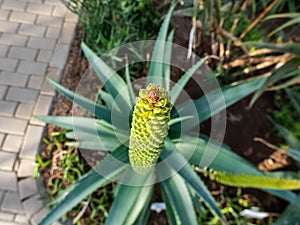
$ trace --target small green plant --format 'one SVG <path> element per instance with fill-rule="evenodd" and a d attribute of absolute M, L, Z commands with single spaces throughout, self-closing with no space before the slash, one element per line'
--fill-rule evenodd
<path fill-rule="evenodd" d="M 146 86 L 154 82 L 159 91 L 151 86 L 149 92 L 141 90 L 140 98 L 144 101 L 144 106 L 149 106 L 153 111 L 142 111 L 149 108 L 140 107 L 139 99 L 135 100 L 134 91 L 129 79 L 124 80 L 115 72 L 83 42 L 82 49 L 106 89 L 101 91 L 105 99 L 105 104 L 96 103 L 66 89 L 52 80 L 48 80 L 59 92 L 92 114 L 96 118 L 78 117 L 68 117 L 36 116 L 40 120 L 72 130 L 65 135 L 78 139 L 78 147 L 94 150 L 102 149 L 108 151 L 106 157 L 55 200 L 57 204 L 45 218 L 41 221 L 40 225 L 49 225 L 60 218 L 89 195 L 100 188 L 115 182 L 116 195 L 109 211 L 109 215 L 105 222 L 105 225 L 146 224 L 154 191 L 154 184 L 158 179 L 162 192 L 162 197 L 167 206 L 166 213 L 170 224 L 198 224 L 197 215 L 194 206 L 198 211 L 203 202 L 218 219 L 221 223 L 226 224 L 225 218 L 217 203 L 203 182 L 193 168 L 200 165 L 201 160 L 205 153 L 219 152 L 208 167 L 216 171 L 220 171 L 221 178 L 248 176 L 260 180 L 262 184 L 254 187 L 265 188 L 267 192 L 285 199 L 290 202 L 300 206 L 299 198 L 292 192 L 288 190 L 290 186 L 284 184 L 289 184 L 291 180 L 284 176 L 280 178 L 282 185 L 279 190 L 274 190 L 274 186 L 272 176 L 259 171 L 251 164 L 225 147 L 214 142 L 210 142 L 204 137 L 192 130 L 202 122 L 255 91 L 264 78 L 255 80 L 238 85 L 224 88 L 222 92 L 225 101 L 223 105 L 218 91 L 213 91 L 200 98 L 181 103 L 169 114 L 171 107 L 170 102 L 174 105 L 193 74 L 205 63 L 205 59 L 200 60 L 184 73 L 177 83 L 171 89 L 170 80 L 170 62 L 171 48 L 167 47 L 166 39 L 172 41 L 172 31 L 168 38 L 168 28 L 172 13 L 176 5 L 174 4 L 169 11 L 163 23 L 153 50 L 149 72 L 147 77 Z M 152 148 L 147 147 L 148 152 L 141 151 L 144 155 L 137 156 L 141 146 L 139 141 L 131 140 L 135 131 L 139 134 L 135 138 L 148 140 L 147 135 L 157 145 Z M 131 127 L 123 127 L 118 123 L 114 125 L 112 120 L 116 118 L 120 121 L 128 121 L 132 118 L 133 122 Z M 142 115 L 143 112 L 153 114 L 157 109 L 159 114 L 152 117 L 149 124 L 148 116 Z M 135 166 L 147 167 L 143 173 L 135 173 Z M 124 112 L 130 112 L 136 102 L 135 115 L 130 114 L 124 116 Z M 133 126 L 136 118 L 139 125 L 145 122 L 146 128 Z M 123 109 L 114 111 L 112 106 L 116 105 Z M 191 108 L 195 108 L 196 115 L 191 114 Z M 152 163 L 144 162 L 153 157 Z M 128 147 L 130 140 L 133 146 Z M 158 163 L 153 165 L 158 157 Z M 252 185 L 248 182 L 245 186 Z M 229 184 L 234 185 L 235 181 Z"/>
<path fill-rule="evenodd" d="M 79 21 L 83 28 L 84 32 L 84 41 L 89 47 L 99 55 L 101 55 L 109 50 L 126 43 L 134 41 L 151 39 L 151 38 L 155 37 L 156 32 L 159 28 L 159 16 L 152 0 L 141 1 L 127 0 L 109 0 L 61 0 L 69 10 L 79 16 Z"/>

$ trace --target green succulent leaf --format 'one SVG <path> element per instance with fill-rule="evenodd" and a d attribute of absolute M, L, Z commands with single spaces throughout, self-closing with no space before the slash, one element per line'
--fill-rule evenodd
<path fill-rule="evenodd" d="M 197 166 L 199 166 L 205 151 L 211 152 L 218 151 L 218 153 L 210 165 L 210 168 L 220 171 L 225 171 L 231 173 L 241 173 L 257 175 L 262 175 L 264 174 L 260 171 L 250 163 L 244 159 L 223 146 L 209 143 L 205 140 L 201 138 L 198 139 L 198 142 L 195 147 L 194 137 L 190 137 L 186 136 L 184 142 L 179 142 L 175 145 L 177 149 L 181 152 L 181 154 L 187 158 L 189 162 Z M 269 193 L 277 196 L 285 200 L 300 206 L 300 198 L 297 197 L 297 195 L 290 191 L 262 189 Z M 191 139 L 189 142 L 189 138 Z M 234 167 L 231 165 L 235 165 Z"/>
<path fill-rule="evenodd" d="M 172 210 L 176 212 L 175 215 L 177 215 L 180 222 L 175 224 L 183 224 L 196 225 L 198 224 L 196 215 L 194 210 L 193 209 L 193 205 L 187 186 L 182 178 L 177 174 L 176 174 L 161 182 L 161 186 L 165 194 L 166 200 L 167 202 L 168 200 L 168 204 L 172 209 Z M 160 172 L 164 172 L 164 177 L 167 176 L 169 177 L 172 173 L 170 168 L 166 167 L 165 166 L 165 170 Z"/>
<path fill-rule="evenodd" d="M 299 223 L 300 219 L 300 213 L 299 215 L 300 207 L 293 204 L 290 204 L 283 212 L 280 216 L 276 221 L 270 225 L 284 225 L 295 224 Z M 300 198 L 299 194 L 298 197 Z"/>
<path fill-rule="evenodd" d="M 288 155 L 292 158 L 300 162 L 300 151 L 295 149 L 288 149 L 287 152 Z"/>
<path fill-rule="evenodd" d="M 146 201 L 142 210 L 139 214 L 138 218 L 137 219 L 134 223 L 134 225 L 147 225 L 148 220 L 150 215 L 151 209 L 151 205 L 153 197 L 154 192 L 153 190 L 152 195 L 150 195 L 147 199 L 147 201 Z"/>
<path fill-rule="evenodd" d="M 192 101 L 192 100 L 186 102 L 180 105 L 176 108 L 178 112 L 172 118 L 176 117 L 178 114 L 182 117 L 189 117 L 192 119 L 188 119 L 179 124 L 178 123 L 170 127 L 170 132 L 180 132 L 188 130 L 196 126 L 200 123 L 208 119 L 216 114 L 221 111 L 237 102 L 257 90 L 262 83 L 267 79 L 265 78 L 260 78 L 252 81 L 233 86 L 230 86 L 222 89 L 222 92 L 217 90 L 202 97 L 197 100 Z M 195 106 L 198 113 L 198 118 L 195 118 L 194 115 L 191 115 L 191 109 Z"/>
<path fill-rule="evenodd" d="M 55 202 L 57 204 L 43 220 L 38 225 L 50 225 L 52 224 L 64 215 L 70 210 L 78 204 L 87 196 L 92 193 L 97 189 L 110 183 L 110 179 L 113 179 L 121 174 L 125 168 L 126 164 L 124 163 L 112 163 L 112 157 L 117 159 L 122 162 L 128 162 L 127 147 L 123 146 L 106 157 L 92 170 L 86 174 L 72 186 L 65 190 L 64 194 L 59 197 Z M 97 171 L 102 171 L 103 173 L 101 176 Z"/>
<path fill-rule="evenodd" d="M 152 195 L 153 191 L 153 184 L 155 180 L 155 175 L 153 171 L 149 173 L 143 174 L 137 174 L 133 172 L 129 167 L 123 179 L 127 183 L 134 183 L 134 186 L 126 185 L 120 185 L 120 190 L 119 188 L 118 194 L 110 210 L 108 219 L 106 220 L 105 225 L 130 225 L 134 223 L 138 217 L 140 212 L 142 211 L 146 203 Z"/>
<path fill-rule="evenodd" d="M 147 85 L 154 82 L 158 85 L 162 85 L 165 87 L 167 87 L 166 83 L 164 67 L 166 49 L 170 48 L 170 43 L 166 42 L 168 30 L 172 13 L 174 13 L 173 12 L 176 5 L 174 2 L 170 8 L 168 13 L 165 18 L 161 27 L 157 38 L 155 44 L 154 49 L 152 53 L 151 62 L 146 83 Z M 165 47 L 167 43 L 168 47 Z"/>
<path fill-rule="evenodd" d="M 287 142 L 290 148 L 296 149 L 300 149 L 300 141 L 291 131 L 287 129 L 283 126 L 274 122 L 273 122 L 275 126 L 283 136 Z"/>
<path fill-rule="evenodd" d="M 165 145 L 165 147 L 161 155 L 162 160 L 173 169 L 178 172 L 178 173 L 185 181 L 188 184 L 196 191 L 198 195 L 202 197 L 204 201 L 212 211 L 216 213 L 216 214 L 221 220 L 223 217 L 221 210 L 220 210 L 210 192 L 200 178 L 196 173 L 191 167 L 184 157 L 178 152 L 176 146 L 168 139 L 167 138 Z M 170 157 L 169 159 L 167 158 Z"/>
<path fill-rule="evenodd" d="M 98 92 L 98 96 L 102 97 L 100 99 L 104 101 L 108 109 L 111 109 L 114 102 L 114 100 L 112 96 L 106 92 L 101 89 Z"/>
<path fill-rule="evenodd" d="M 271 176 L 261 175 L 246 174 L 240 173 L 231 173 L 222 171 L 218 171 L 210 169 L 205 168 L 203 172 L 206 177 L 207 175 L 210 179 L 226 185 L 238 187 L 259 188 L 271 189 L 276 190 L 295 190 L 300 189 L 300 179 L 288 179 L 275 177 Z"/>
<path fill-rule="evenodd" d="M 134 108 L 132 122 L 129 146 L 129 154 L 130 162 L 136 172 L 141 172 L 147 171 L 155 165 L 164 144 L 165 139 L 168 134 L 168 123 L 170 119 L 170 114 L 172 106 L 169 95 L 165 89 L 161 86 L 156 87 L 154 84 L 149 84 L 146 89 L 141 89 L 139 95 L 136 100 L 136 104 Z"/>
<path fill-rule="evenodd" d="M 175 30 L 173 29 L 168 36 L 167 40 L 168 44 L 166 47 L 165 55 L 164 72 L 165 80 L 167 81 L 171 81 L 171 66 L 172 49 L 173 38 L 174 36 Z M 165 87 L 168 92 L 170 91 L 170 82 L 165 82 Z"/>
<path fill-rule="evenodd" d="M 172 89 L 170 93 L 170 94 L 172 97 L 172 104 L 175 104 L 176 101 L 183 89 L 187 83 L 196 71 L 204 64 L 207 59 L 206 57 L 204 58 L 203 58 L 190 68 L 178 81 Z"/>
<path fill-rule="evenodd" d="M 125 77 L 128 88 L 129 93 L 130 97 L 130 105 L 134 105 L 135 100 L 135 96 L 134 92 L 130 78 L 129 66 L 127 65 L 126 64 L 125 71 Z"/>
<path fill-rule="evenodd" d="M 73 102 L 77 104 L 88 112 L 97 117 L 109 122 L 111 121 L 111 114 L 109 110 L 107 108 L 92 101 L 65 88 L 53 80 L 49 78 L 47 78 L 49 83 L 59 92 L 64 96 Z"/>
<path fill-rule="evenodd" d="M 83 42 L 81 45 L 81 47 L 86 57 L 95 71 L 97 75 L 100 80 L 104 85 L 107 91 L 111 94 L 114 99 L 118 96 L 122 99 L 122 104 L 126 103 L 128 107 L 130 104 L 129 93 L 123 91 L 128 91 L 127 86 L 124 80 L 113 70 L 99 57 Z M 120 94 L 119 96 L 121 90 L 122 92 L 122 97 Z"/>

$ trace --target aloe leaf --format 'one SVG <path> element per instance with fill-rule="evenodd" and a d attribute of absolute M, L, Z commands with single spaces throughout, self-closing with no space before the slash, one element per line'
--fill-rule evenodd
<path fill-rule="evenodd" d="M 281 125 L 274 122 L 275 127 L 276 127 L 283 136 L 287 142 L 289 146 L 290 147 L 296 149 L 300 149 L 300 142 L 296 136 L 290 131 Z"/>
<path fill-rule="evenodd" d="M 246 45 L 255 47 L 260 48 L 267 48 L 275 52 L 284 53 L 289 53 L 293 54 L 297 56 L 300 56 L 300 43 L 290 43 L 276 44 L 260 42 L 245 42 L 244 44 Z"/>
<path fill-rule="evenodd" d="M 295 149 L 288 149 L 287 152 L 288 155 L 292 158 L 300 162 L 300 151 Z"/>
<path fill-rule="evenodd" d="M 168 139 L 167 138 L 165 145 L 165 147 L 161 155 L 161 158 L 166 161 L 164 162 L 176 171 L 179 169 L 178 173 L 190 186 L 194 188 L 198 195 L 202 197 L 204 201 L 216 214 L 219 218 L 223 218 L 221 211 L 217 205 L 217 204 L 209 191 L 198 175 L 196 173 L 190 166 L 188 162 L 186 160 L 176 149 L 175 145 Z M 172 153 L 171 160 L 165 160 L 171 155 Z M 182 169 L 177 167 L 181 165 L 183 165 Z"/>
<path fill-rule="evenodd" d="M 299 114 L 300 116 L 300 99 L 299 95 L 298 95 L 290 89 L 288 88 L 284 90 L 286 91 L 286 92 L 292 101 L 293 104 L 295 108 Z"/>
<path fill-rule="evenodd" d="M 57 83 L 53 80 L 49 78 L 47 78 L 50 84 L 59 92 L 64 96 L 70 100 L 77 104 L 84 109 L 93 115 L 106 121 L 109 122 L 111 121 L 111 114 L 109 110 L 103 106 L 95 103 L 90 100 L 67 89 Z"/>
<path fill-rule="evenodd" d="M 188 119 L 179 124 L 178 123 L 170 127 L 170 132 L 183 131 L 194 127 L 213 116 L 219 112 L 232 105 L 257 90 L 262 83 L 267 79 L 265 78 L 260 78 L 252 81 L 237 85 L 228 87 L 227 88 L 223 88 L 221 93 L 218 91 L 213 92 L 194 101 L 189 101 L 180 105 L 176 108 L 180 117 L 191 117 L 191 119 Z M 194 115 L 191 115 L 191 108 L 196 107 L 198 114 L 198 118 L 194 118 Z M 222 99 L 222 94 L 225 99 Z"/>
<path fill-rule="evenodd" d="M 242 173 L 231 173 L 222 171 L 218 171 L 209 169 L 208 170 L 204 169 L 204 174 L 210 178 L 211 180 L 215 180 L 218 182 L 226 185 L 238 187 L 259 188 L 278 190 L 295 190 L 300 189 L 300 179 L 292 179 L 282 178 L 271 176 L 271 174 L 268 175 L 270 176 L 262 175 L 257 175 Z"/>
<path fill-rule="evenodd" d="M 182 91 L 187 83 L 195 72 L 204 64 L 207 59 L 208 58 L 203 58 L 200 60 L 187 71 L 178 81 L 172 89 L 170 93 L 172 102 L 173 106 Z"/>
<path fill-rule="evenodd" d="M 168 199 L 164 191 L 164 189 L 160 190 L 162 191 L 162 198 L 166 205 L 166 213 L 168 221 L 169 224 L 172 225 L 181 225 L 181 222 L 177 211 L 173 210 L 174 208 L 171 204 L 171 203 Z"/>
<path fill-rule="evenodd" d="M 171 206 L 178 216 L 181 222 L 181 224 L 197 225 L 198 224 L 196 215 L 194 210 L 193 209 L 193 204 L 188 191 L 187 186 L 182 178 L 177 174 L 176 174 L 161 182 L 161 186 L 163 189 L 170 206 Z M 169 175 L 166 175 L 169 177 L 171 173 L 171 169 L 166 167 L 165 166 L 165 170 L 159 172 L 162 172 Z"/>
<path fill-rule="evenodd" d="M 271 36 L 279 31 L 284 29 L 295 24 L 296 24 L 300 23 L 300 15 L 298 15 L 298 17 L 291 19 L 274 30 L 268 35 Z"/>
<path fill-rule="evenodd" d="M 139 214 L 142 210 L 145 204 L 150 197 L 153 190 L 153 185 L 148 185 L 154 183 L 155 175 L 152 170 L 152 172 L 145 174 L 137 174 L 133 172 L 131 168 L 128 168 L 123 180 L 127 183 L 134 183 L 134 186 L 126 185 L 121 185 L 116 198 L 114 201 L 112 206 L 109 212 L 109 216 L 105 222 L 105 225 L 121 225 L 132 224 L 137 219 Z"/>
<path fill-rule="evenodd" d="M 99 57 L 83 42 L 82 41 L 81 47 L 86 57 L 91 65 L 95 71 L 97 75 L 100 80 L 104 85 L 107 91 L 111 94 L 114 99 L 119 95 L 120 91 L 125 90 L 127 90 L 126 84 L 124 80 L 113 70 Z M 129 105 L 129 95 L 127 92 L 127 95 L 123 93 L 121 97 Z"/>
<path fill-rule="evenodd" d="M 164 75 L 164 67 L 166 46 L 166 40 L 171 16 L 176 5 L 177 4 L 172 4 L 172 5 L 169 11 L 164 20 L 159 32 L 154 48 L 151 58 L 151 62 L 148 74 L 146 85 L 153 82 L 157 85 L 162 85 L 166 87 L 165 83 L 166 81 Z"/>
<path fill-rule="evenodd" d="M 273 72 L 271 76 L 267 78 L 267 80 L 260 86 L 258 90 L 254 95 L 252 99 L 251 98 L 250 106 L 254 106 L 253 105 L 256 101 L 263 93 L 265 90 L 276 82 L 282 79 L 297 75 L 298 74 L 300 74 L 300 70 L 297 69 L 300 63 L 300 58 L 293 58 L 287 62 L 282 66 Z"/>
<path fill-rule="evenodd" d="M 128 156 L 125 145 L 106 157 L 92 170 L 86 174 L 72 186 L 65 190 L 64 194 L 59 197 L 55 202 L 58 203 L 50 212 L 38 225 L 50 225 L 52 224 L 64 215 L 70 210 L 82 201 L 85 197 L 94 192 L 98 188 L 106 185 L 111 182 L 110 180 L 118 176 L 125 168 L 126 164 L 112 163 L 111 157 L 117 158 L 119 161 L 128 162 Z M 105 172 L 105 174 L 100 175 L 97 171 Z"/>
<path fill-rule="evenodd" d="M 118 148 L 121 144 L 119 140 L 116 136 L 109 133 L 100 132 L 99 135 L 97 135 L 85 132 L 79 132 L 68 132 L 66 133 L 66 137 L 70 139 L 76 139 L 77 141 L 75 146 L 86 149 L 91 150 L 112 151 L 113 151 Z"/>
<path fill-rule="evenodd" d="M 125 77 L 128 89 L 128 93 L 129 91 L 131 105 L 134 105 L 135 101 L 135 96 L 133 88 L 131 83 L 130 76 L 129 67 L 130 66 L 126 65 L 125 70 Z"/>
<path fill-rule="evenodd" d="M 165 89 L 169 92 L 170 90 L 171 72 L 171 66 L 172 48 L 173 39 L 175 31 L 174 28 L 170 33 L 167 39 L 168 45 L 167 44 L 165 54 L 164 71 L 165 81 L 167 81 L 163 84 L 165 85 Z"/>
<path fill-rule="evenodd" d="M 287 224 L 285 225 L 291 224 L 295 224 L 299 223 L 300 219 L 300 213 L 299 215 L 300 207 L 297 206 L 293 204 L 290 204 L 283 212 L 280 216 L 276 221 L 270 225 L 282 225 Z M 299 194 L 298 197 L 300 197 Z"/>
<path fill-rule="evenodd" d="M 145 205 L 139 215 L 137 219 L 134 223 L 134 225 L 147 225 L 148 220 L 150 215 L 151 209 L 151 205 L 154 191 L 153 190 L 151 196 L 148 197 L 146 203 L 145 201 Z"/>
<path fill-rule="evenodd" d="M 108 108 L 111 109 L 114 102 L 114 100 L 112 96 L 106 92 L 101 89 L 98 92 L 98 94 L 105 103 Z"/>
<path fill-rule="evenodd" d="M 218 153 L 213 161 L 210 165 L 210 169 L 211 168 L 215 170 L 224 171 L 232 173 L 244 173 L 256 175 L 260 175 L 264 174 L 260 171 L 249 162 L 244 159 L 226 148 L 218 145 L 212 144 L 208 144 L 203 138 L 199 138 L 196 147 L 194 141 L 195 137 L 185 137 L 185 142 L 179 142 L 175 145 L 178 150 L 188 159 L 190 163 L 199 166 L 205 151 L 213 151 L 218 150 Z M 290 191 L 273 190 L 267 189 L 262 189 L 269 193 L 277 196 L 285 200 L 300 206 L 300 198 L 297 197 L 297 195 Z M 189 138 L 191 139 L 189 142 Z"/>

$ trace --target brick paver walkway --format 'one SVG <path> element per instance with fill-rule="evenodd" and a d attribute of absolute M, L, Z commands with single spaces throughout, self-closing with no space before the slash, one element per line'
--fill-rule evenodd
<path fill-rule="evenodd" d="M 35 224 L 43 217 L 48 210 L 40 199 L 42 187 L 33 177 L 35 157 L 38 152 L 44 129 L 44 124 L 31 117 L 36 114 L 45 115 L 49 112 L 54 92 L 45 80 L 47 76 L 58 80 L 67 59 L 68 53 L 75 29 L 77 18 L 62 5 L 59 0 L 0 0 L 0 225 Z"/>

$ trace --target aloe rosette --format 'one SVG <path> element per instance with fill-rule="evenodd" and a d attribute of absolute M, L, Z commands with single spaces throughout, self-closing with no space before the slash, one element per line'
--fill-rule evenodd
<path fill-rule="evenodd" d="M 98 189 L 114 181 L 118 182 L 115 197 L 104 225 L 116 225 L 147 224 L 156 181 L 160 182 L 162 198 L 167 204 L 166 213 L 169 223 L 173 225 L 184 224 L 195 225 L 199 224 L 197 217 L 203 211 L 203 207 L 199 200 L 200 198 L 218 218 L 224 223 L 224 216 L 217 203 L 199 176 L 194 170 L 195 166 L 199 166 L 206 150 L 219 149 L 218 156 L 210 163 L 211 178 L 227 184 L 241 186 L 241 182 L 251 175 L 252 180 L 259 180 L 261 184 L 254 187 L 268 188 L 264 190 L 300 207 L 300 197 L 290 191 L 293 180 L 286 179 L 286 173 L 282 177 L 280 190 L 271 189 L 277 184 L 278 180 L 268 178 L 270 174 L 264 174 L 246 160 L 229 150 L 227 146 L 217 145 L 208 142 L 205 136 L 199 135 L 195 136 L 192 128 L 252 93 L 258 90 L 265 78 L 261 78 L 240 84 L 223 88 L 221 93 L 225 100 L 225 104 L 221 104 L 221 97 L 213 91 L 200 98 L 178 103 L 177 100 L 192 75 L 205 63 L 205 59 L 201 59 L 185 72 L 174 86 L 170 89 L 170 69 L 172 49 L 167 47 L 166 41 L 172 42 L 173 31 L 168 36 L 168 28 L 172 13 L 176 6 L 174 3 L 165 18 L 153 50 L 148 76 L 146 82 L 148 86 L 140 91 L 135 103 L 130 136 L 127 122 L 131 115 L 125 116 L 121 112 L 129 112 L 134 103 L 135 96 L 127 66 L 125 75 L 126 81 L 112 69 L 87 46 L 83 43 L 82 48 L 85 55 L 105 88 L 98 93 L 103 101 L 95 102 L 69 90 L 52 80 L 49 80 L 51 85 L 63 95 L 93 115 L 94 118 L 87 117 L 39 116 L 40 120 L 62 127 L 68 130 L 66 137 L 70 139 L 76 138 L 78 142 L 73 141 L 69 144 L 93 151 L 106 150 L 107 154 L 93 169 L 83 176 L 54 201 L 55 205 L 48 215 L 41 220 L 40 225 L 51 225 L 88 196 Z M 132 171 L 131 167 L 138 172 L 145 172 L 155 165 L 158 159 L 162 161 L 163 166 L 149 172 L 140 174 Z M 111 123 L 113 118 L 124 119 L 126 126 Z M 114 103 L 126 110 L 113 111 Z M 196 114 L 191 113 L 191 106 L 195 107 Z M 176 110 L 172 110 L 172 104 L 176 105 Z M 122 104 L 118 104 L 116 99 L 121 100 Z M 120 95 L 121 89 L 125 91 Z"/>
<path fill-rule="evenodd" d="M 172 107 L 169 94 L 164 88 L 163 86 L 155 86 L 155 84 L 151 83 L 146 88 L 139 91 L 139 97 L 136 98 L 136 104 L 134 108 L 133 115 L 129 147 L 129 160 L 136 172 L 145 172 L 152 168 L 156 163 L 164 145 L 164 141 L 168 134 L 168 123 L 170 120 L 170 114 Z"/>

